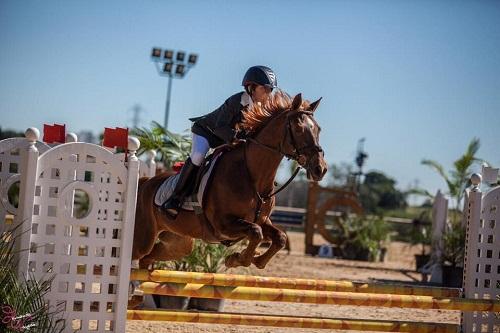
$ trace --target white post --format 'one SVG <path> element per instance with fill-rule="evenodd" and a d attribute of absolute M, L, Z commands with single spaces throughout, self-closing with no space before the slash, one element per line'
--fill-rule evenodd
<path fill-rule="evenodd" d="M 120 267 L 117 295 L 118 299 L 117 304 L 116 327 L 116 332 L 125 332 L 126 314 L 128 299 L 128 295 L 130 276 L 132 250 L 134 231 L 135 214 L 137 198 L 137 193 L 139 174 L 139 161 L 135 154 L 140 145 L 139 140 L 134 137 L 129 137 L 128 148 L 129 152 L 127 181 L 126 194 L 126 208 L 124 212 L 124 219 L 122 231 Z"/>
<path fill-rule="evenodd" d="M 20 180 L 19 209 L 14 221 L 16 225 L 20 225 L 20 229 L 17 230 L 16 237 L 19 237 L 16 242 L 16 249 L 21 251 L 19 254 L 18 269 L 17 273 L 19 278 L 27 275 L 28 269 L 28 263 L 32 222 L 32 216 L 34 208 L 35 185 L 37 174 L 37 165 L 39 152 L 35 145 L 39 137 L 39 131 L 35 128 L 28 128 L 25 133 L 28 143 L 27 148 L 21 150 Z"/>
<path fill-rule="evenodd" d="M 442 255 L 443 241 L 443 235 L 446 225 L 448 209 L 448 199 L 446 199 L 442 193 L 438 190 L 434 200 L 432 215 L 433 219 L 432 224 L 432 248 L 433 254 L 438 261 L 440 260 Z"/>
<path fill-rule="evenodd" d="M 433 263 L 430 281 L 434 283 L 442 283 L 442 271 L 441 262 L 443 243 L 443 235 L 445 228 L 447 219 L 448 207 L 448 201 L 438 189 L 438 191 L 435 196 L 432 212 L 432 229 L 431 236 L 432 234 L 431 245 L 432 249 L 431 254 L 431 262 Z"/>
<path fill-rule="evenodd" d="M 65 141 L 67 143 L 71 143 L 78 142 L 78 138 L 76 134 L 71 132 L 70 132 L 66 134 Z"/>
<path fill-rule="evenodd" d="M 155 158 L 157 154 L 155 150 L 148 150 L 146 153 L 146 164 L 148 168 L 149 174 L 147 175 L 142 175 L 140 176 L 154 177 L 156 173 L 156 165 Z"/>

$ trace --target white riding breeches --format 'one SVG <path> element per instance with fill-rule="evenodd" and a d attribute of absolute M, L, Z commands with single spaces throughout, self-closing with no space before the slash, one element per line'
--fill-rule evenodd
<path fill-rule="evenodd" d="M 192 136 L 192 148 L 190 156 L 192 163 L 197 166 L 200 166 L 203 162 L 207 153 L 210 148 L 209 143 L 204 137 L 193 133 Z"/>

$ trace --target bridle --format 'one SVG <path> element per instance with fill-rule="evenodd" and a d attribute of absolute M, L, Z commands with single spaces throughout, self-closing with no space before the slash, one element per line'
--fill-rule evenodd
<path fill-rule="evenodd" d="M 253 143 L 286 157 L 297 162 L 298 166 L 289 179 L 277 190 L 266 195 L 261 195 L 254 185 L 254 190 L 258 199 L 255 212 L 254 223 L 257 223 L 261 213 L 261 205 L 288 186 L 296 176 L 300 170 L 307 162 L 307 158 L 305 152 L 313 151 L 318 153 L 323 152 L 322 148 L 314 137 L 314 143 L 306 146 L 298 147 L 296 138 L 292 130 L 291 123 L 292 119 L 301 115 L 304 114 L 312 118 L 313 112 L 304 110 L 300 110 L 292 113 L 293 114 L 284 113 L 279 114 L 278 118 L 284 114 L 287 116 L 287 121 L 284 130 L 283 138 L 277 147 L 273 147 L 263 143 L 254 138 L 248 138 L 245 142 L 245 146 L 243 149 L 246 168 L 252 184 L 255 184 L 248 168 L 247 154 L 246 151 L 250 143 Z M 284 151 L 283 146 L 288 143 L 292 147 L 292 151 L 288 152 Z M 291 142 L 288 142 L 288 137 L 290 137 Z"/>
<path fill-rule="evenodd" d="M 313 112 L 309 111 L 304 111 L 300 110 L 294 112 L 290 115 L 285 113 L 287 117 L 287 121 L 286 125 L 284 129 L 283 139 L 279 143 L 278 147 L 273 147 L 266 144 L 262 143 L 254 138 L 248 138 L 247 141 L 251 142 L 275 152 L 276 152 L 286 157 L 290 160 L 295 160 L 302 168 L 306 163 L 306 152 L 311 151 L 319 153 L 324 151 L 323 150 L 314 137 L 314 143 L 309 145 L 298 147 L 297 141 L 291 127 L 291 123 L 292 119 L 301 115 L 304 114 L 312 118 Z M 292 151 L 288 152 L 284 151 L 283 146 L 287 143 L 292 147 Z M 290 137 L 291 142 L 286 141 Z M 281 116 L 282 114 L 278 115 Z"/>

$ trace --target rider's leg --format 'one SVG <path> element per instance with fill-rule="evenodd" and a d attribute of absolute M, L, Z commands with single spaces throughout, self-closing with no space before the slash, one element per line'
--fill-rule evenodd
<path fill-rule="evenodd" d="M 199 167 L 203 162 L 207 153 L 210 148 L 210 147 L 209 143 L 205 137 L 198 135 L 193 133 L 192 138 L 192 150 L 190 156 L 191 159 L 193 164 Z"/>
<path fill-rule="evenodd" d="M 171 218 L 175 219 L 178 213 L 178 211 L 183 202 L 184 197 L 186 196 L 192 182 L 195 177 L 200 166 L 204 159 L 206 154 L 210 147 L 208 141 L 203 137 L 193 133 L 192 150 L 190 157 L 186 161 L 181 171 L 174 190 L 170 198 L 164 203 L 162 207 L 165 213 Z"/>

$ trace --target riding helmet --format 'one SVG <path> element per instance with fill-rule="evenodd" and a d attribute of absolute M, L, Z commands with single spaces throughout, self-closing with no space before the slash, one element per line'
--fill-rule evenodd
<path fill-rule="evenodd" d="M 244 76 L 242 83 L 243 86 L 246 86 L 250 84 L 256 84 L 260 85 L 267 86 L 273 89 L 277 87 L 277 79 L 275 74 L 272 69 L 265 66 L 253 66 L 248 69 Z"/>

